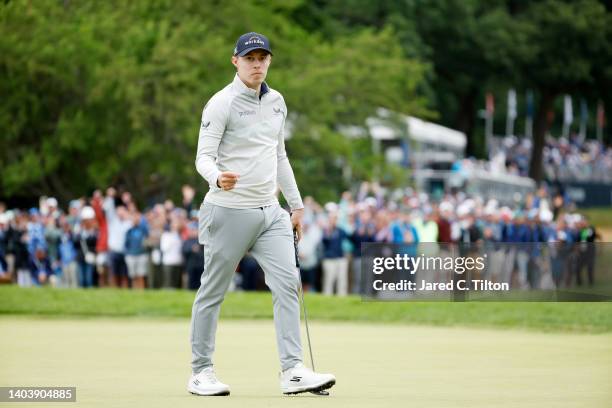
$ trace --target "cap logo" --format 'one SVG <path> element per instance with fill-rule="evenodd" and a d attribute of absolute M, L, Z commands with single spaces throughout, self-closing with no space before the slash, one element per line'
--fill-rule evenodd
<path fill-rule="evenodd" d="M 250 39 L 243 44 L 245 45 L 258 44 L 265 45 L 264 41 L 260 39 L 261 38 L 253 36 L 255 37 L 248 38 Z"/>

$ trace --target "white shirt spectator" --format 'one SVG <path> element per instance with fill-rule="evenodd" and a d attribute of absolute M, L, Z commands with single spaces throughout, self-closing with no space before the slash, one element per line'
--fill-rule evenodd
<path fill-rule="evenodd" d="M 310 224 L 306 229 L 302 238 L 298 244 L 298 248 L 300 256 L 300 266 L 306 269 L 308 269 L 316 267 L 318 260 L 317 248 L 322 238 L 322 232 L 318 225 L 314 224 Z"/>
<path fill-rule="evenodd" d="M 182 251 L 182 243 L 181 239 L 179 235 L 176 231 L 166 231 L 162 233 L 160 240 L 160 249 L 162 253 L 162 265 L 175 266 L 183 264 Z"/>
<path fill-rule="evenodd" d="M 103 205 L 106 215 L 108 227 L 108 246 L 111 251 L 120 253 L 124 253 L 125 249 L 125 240 L 127 231 L 132 227 L 132 223 L 129 219 L 121 220 L 117 215 L 113 197 L 107 197 L 105 200 Z"/>

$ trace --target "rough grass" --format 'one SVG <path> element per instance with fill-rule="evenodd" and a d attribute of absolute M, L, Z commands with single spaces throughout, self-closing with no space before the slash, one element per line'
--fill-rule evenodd
<path fill-rule="evenodd" d="M 587 303 L 561 302 L 473 302 L 461 303 L 439 302 L 370 302 L 354 296 L 343 298 L 306 294 L 308 316 L 310 320 L 417 324 L 415 325 L 514 328 L 553 332 L 578 332 L 599 333 L 612 332 L 612 302 Z M 11 315 L 65 316 L 88 317 L 152 317 L 189 318 L 195 293 L 184 291 L 133 291 L 116 289 L 68 290 L 45 288 L 25 289 L 13 286 L 0 287 L 0 314 Z M 243 319 L 269 319 L 273 318 L 271 297 L 269 293 L 251 293 L 237 292 L 227 294 L 221 310 L 222 318 Z"/>

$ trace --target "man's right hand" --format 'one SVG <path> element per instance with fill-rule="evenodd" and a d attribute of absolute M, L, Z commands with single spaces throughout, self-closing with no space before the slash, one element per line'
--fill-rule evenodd
<path fill-rule="evenodd" d="M 217 180 L 217 186 L 223 190 L 228 191 L 234 188 L 239 178 L 239 174 L 234 172 L 222 172 L 219 176 Z"/>

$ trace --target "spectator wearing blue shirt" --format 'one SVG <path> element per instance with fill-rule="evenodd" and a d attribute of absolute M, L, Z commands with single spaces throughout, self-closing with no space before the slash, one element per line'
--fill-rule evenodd
<path fill-rule="evenodd" d="M 502 239 L 506 248 L 506 253 L 504 270 L 502 282 L 512 283 L 512 279 L 515 269 L 517 258 L 518 248 L 520 242 L 519 225 L 516 218 L 513 219 L 507 218 L 502 228 Z"/>
<path fill-rule="evenodd" d="M 36 249 L 41 248 L 46 250 L 45 228 L 41 221 L 40 211 L 36 208 L 32 208 L 29 210 L 30 220 L 27 224 L 27 235 L 28 239 L 27 244 L 29 254 L 32 256 L 35 254 Z"/>
<path fill-rule="evenodd" d="M 521 289 L 526 289 L 528 286 L 528 270 L 530 246 L 532 245 L 532 231 L 530 227 L 526 222 L 525 216 L 522 212 L 517 218 L 517 223 L 515 227 L 516 238 L 518 245 L 516 256 L 516 262 L 518 269 L 518 284 Z"/>
<path fill-rule="evenodd" d="M 367 210 L 362 210 L 356 218 L 354 230 L 350 237 L 353 247 L 351 292 L 351 293 L 356 294 L 364 293 L 365 289 L 362 284 L 361 257 L 361 243 L 375 242 L 376 228 L 371 216 L 371 213 Z"/>
<path fill-rule="evenodd" d="M 333 295 L 335 285 L 337 295 L 345 297 L 348 293 L 348 260 L 344 255 L 342 244 L 344 240 L 348 238 L 346 232 L 337 226 L 337 213 L 331 213 L 324 229 L 322 241 L 323 245 L 323 253 L 324 253 L 322 265 L 323 271 L 323 293 L 327 295 Z"/>
<path fill-rule="evenodd" d="M 34 253 L 30 261 L 30 270 L 33 283 L 38 286 L 49 284 L 54 287 L 57 280 L 53 279 L 54 275 L 49 258 L 48 257 L 46 251 L 43 246 L 39 246 L 33 249 Z"/>
<path fill-rule="evenodd" d="M 63 286 L 69 288 L 74 288 L 78 287 L 78 274 L 77 251 L 74 245 L 74 240 L 70 225 L 67 221 L 62 226 L 62 233 L 60 237 L 59 250 L 59 254 L 62 270 Z"/>
<path fill-rule="evenodd" d="M 125 260 L 127 267 L 129 277 L 132 283 L 132 288 L 145 289 L 145 278 L 148 274 L 148 255 L 145 245 L 145 241 L 148 236 L 148 227 L 145 220 L 139 212 L 132 214 L 132 227 L 127 230 L 125 240 Z"/>
<path fill-rule="evenodd" d="M 401 254 L 405 254 L 409 256 L 416 256 L 418 246 L 420 239 L 418 232 L 412 223 L 410 213 L 404 212 L 399 215 L 398 220 L 392 222 L 390 226 L 392 239 L 392 242 L 399 245 L 398 252 Z M 412 278 L 414 275 L 410 274 Z"/>

